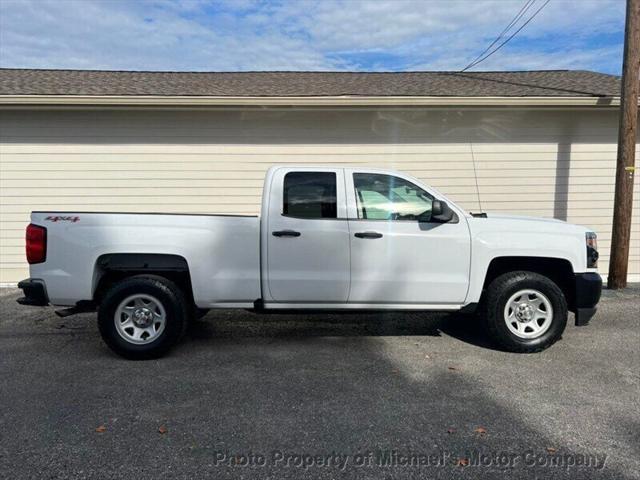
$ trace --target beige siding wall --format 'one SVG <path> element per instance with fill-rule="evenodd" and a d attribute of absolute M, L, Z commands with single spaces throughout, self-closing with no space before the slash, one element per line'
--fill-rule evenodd
<path fill-rule="evenodd" d="M 607 110 L 426 109 L 384 110 L 363 109 L 325 110 L 235 110 L 151 111 L 0 111 L 0 283 L 16 282 L 28 275 L 24 257 L 24 231 L 31 210 L 149 211 L 215 213 L 258 213 L 263 175 L 269 166 L 282 163 L 343 164 L 364 164 L 403 170 L 433 185 L 472 211 L 479 211 L 479 199 L 484 210 L 560 218 L 594 228 L 598 233 L 602 254 L 601 271 L 606 273 L 611 232 L 616 150 L 617 113 Z M 630 272 L 637 281 L 640 275 L 640 207 L 634 211 Z M 636 182 L 636 200 L 640 199 L 640 188 Z"/>

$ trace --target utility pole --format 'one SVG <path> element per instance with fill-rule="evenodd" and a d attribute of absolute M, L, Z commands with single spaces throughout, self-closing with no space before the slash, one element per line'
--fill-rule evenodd
<path fill-rule="evenodd" d="M 614 209 L 610 260 L 608 276 L 608 289 L 618 289 L 626 287 L 632 217 L 635 151 L 638 115 L 638 99 L 640 79 L 640 0 L 627 0 L 624 50 L 617 158 Z"/>

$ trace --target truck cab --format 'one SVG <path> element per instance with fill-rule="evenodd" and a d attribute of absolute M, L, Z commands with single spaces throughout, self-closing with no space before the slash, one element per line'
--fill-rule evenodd
<path fill-rule="evenodd" d="M 283 167 L 270 170 L 267 176 L 261 223 L 262 267 L 262 292 L 265 305 L 272 308 L 301 307 L 326 308 L 368 308 L 372 307 L 398 309 L 422 308 L 437 309 L 457 309 L 464 303 L 468 292 L 471 252 L 471 239 L 465 213 L 442 195 L 408 176 L 381 170 L 345 168 L 299 168 Z M 433 212 L 434 200 L 439 211 Z M 446 205 L 446 216 L 441 210 Z"/>

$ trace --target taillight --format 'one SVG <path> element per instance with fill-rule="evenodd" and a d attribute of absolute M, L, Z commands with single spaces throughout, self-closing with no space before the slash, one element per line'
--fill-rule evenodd
<path fill-rule="evenodd" d="M 47 238 L 47 232 L 46 228 L 33 224 L 29 224 L 26 230 L 26 256 L 29 264 L 35 264 L 44 262 L 46 260 Z"/>
<path fill-rule="evenodd" d="M 599 256 L 597 242 L 597 237 L 596 233 L 592 232 L 586 232 L 586 242 L 587 264 L 587 268 L 597 268 L 597 265 Z"/>

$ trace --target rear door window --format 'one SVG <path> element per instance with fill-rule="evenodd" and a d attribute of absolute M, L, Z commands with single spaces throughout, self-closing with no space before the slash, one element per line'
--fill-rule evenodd
<path fill-rule="evenodd" d="M 308 219 L 337 218 L 337 203 L 336 174 L 332 172 L 289 172 L 284 176 L 283 201 L 283 215 L 299 218 Z"/>

